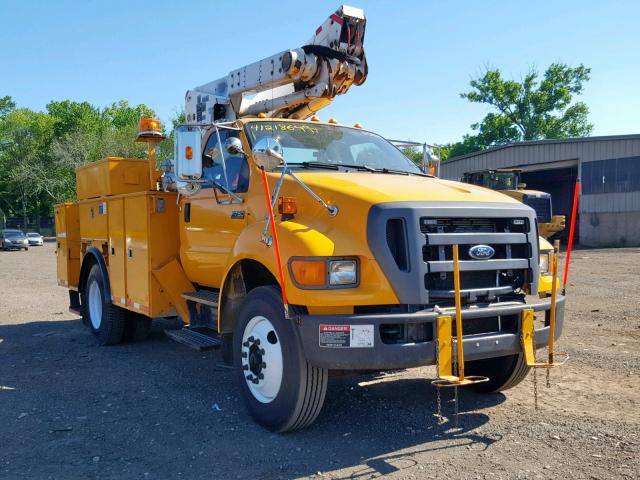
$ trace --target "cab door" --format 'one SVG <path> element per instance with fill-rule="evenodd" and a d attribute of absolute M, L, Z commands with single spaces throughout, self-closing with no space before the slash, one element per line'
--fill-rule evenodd
<path fill-rule="evenodd" d="M 214 127 L 207 135 L 203 152 L 203 183 L 199 192 L 181 200 L 180 224 L 181 246 L 180 252 L 182 264 L 188 276 L 194 283 L 219 288 L 227 268 L 228 257 L 237 239 L 247 224 L 245 198 L 249 183 L 249 166 L 243 154 L 232 155 L 219 147 L 230 136 L 240 136 L 238 131 L 221 128 L 218 131 L 220 143 Z"/>

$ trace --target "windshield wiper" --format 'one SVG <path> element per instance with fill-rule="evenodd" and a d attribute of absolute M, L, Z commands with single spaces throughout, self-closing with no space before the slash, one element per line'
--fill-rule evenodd
<path fill-rule="evenodd" d="M 337 164 L 331 164 L 320 162 L 302 162 L 298 164 L 290 164 L 293 165 L 301 165 L 306 168 L 321 168 L 333 170 L 338 170 L 341 168 L 352 169 L 360 171 L 366 171 L 374 173 L 409 175 L 415 175 L 429 177 L 429 175 L 419 172 L 410 172 L 399 170 L 386 168 L 386 167 L 377 169 L 367 165 Z"/>
<path fill-rule="evenodd" d="M 338 165 L 334 164 L 329 164 L 321 162 L 302 162 L 298 164 L 293 163 L 289 165 L 301 165 L 306 168 L 320 168 L 334 170 L 338 170 Z"/>

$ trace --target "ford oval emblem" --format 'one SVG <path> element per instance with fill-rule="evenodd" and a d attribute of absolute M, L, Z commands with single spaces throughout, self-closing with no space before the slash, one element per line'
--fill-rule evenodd
<path fill-rule="evenodd" d="M 494 256 L 495 252 L 494 248 L 488 245 L 474 245 L 469 250 L 469 254 L 473 259 L 480 260 L 486 260 L 490 259 Z"/>

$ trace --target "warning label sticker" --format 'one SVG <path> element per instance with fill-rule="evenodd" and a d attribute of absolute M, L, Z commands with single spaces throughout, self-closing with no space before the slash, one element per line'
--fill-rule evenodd
<path fill-rule="evenodd" d="M 319 343 L 320 347 L 337 348 L 370 348 L 374 346 L 374 325 L 319 325 Z"/>

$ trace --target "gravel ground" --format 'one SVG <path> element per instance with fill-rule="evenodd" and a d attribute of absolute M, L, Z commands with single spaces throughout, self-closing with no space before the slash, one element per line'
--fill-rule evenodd
<path fill-rule="evenodd" d="M 182 478 L 415 478 L 478 479 L 545 478 L 640 478 L 640 321 L 636 311 L 640 297 L 640 249 L 578 250 L 574 254 L 564 335 L 559 346 L 571 355 L 568 365 L 552 372 L 550 389 L 544 386 L 544 373 L 538 374 L 539 410 L 534 409 L 532 376 L 505 394 L 481 396 L 461 391 L 459 428 L 454 428 L 450 392 L 443 394 L 443 408 L 451 420 L 440 425 L 434 416 L 435 393 L 429 382 L 436 375 L 433 367 L 376 375 L 341 377 L 331 379 L 326 404 L 317 422 L 309 430 L 278 436 L 258 427 L 246 416 L 229 370 L 221 366 L 218 352 L 197 353 L 164 337 L 162 324 L 156 325 L 149 341 L 99 348 L 77 318 L 67 312 L 67 292 L 55 284 L 55 260 L 53 244 L 23 252 L 0 252 L 0 478 L 132 478 L 153 479 Z"/>

